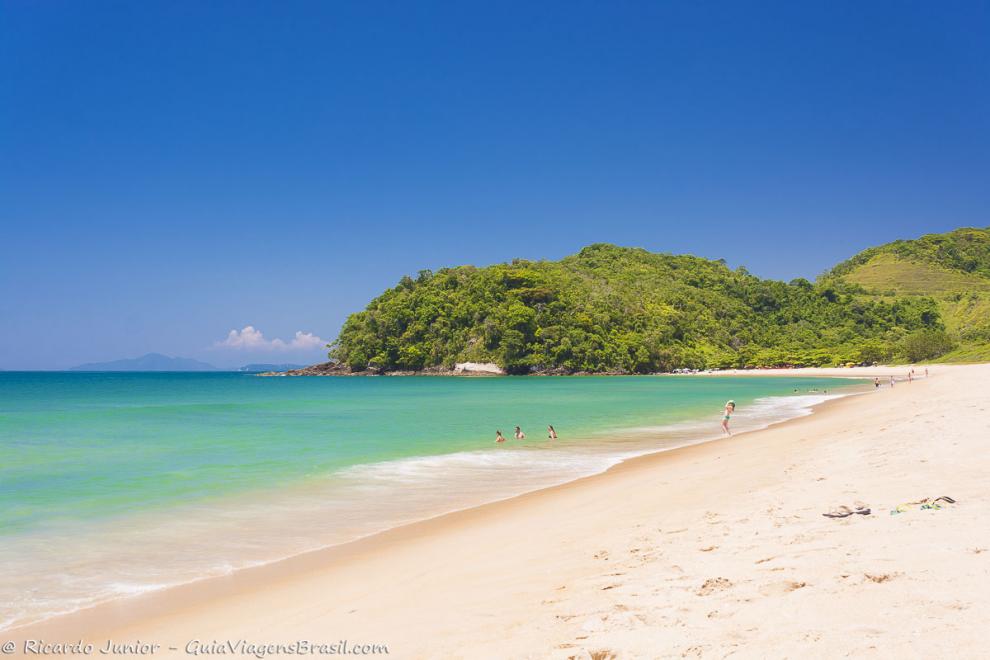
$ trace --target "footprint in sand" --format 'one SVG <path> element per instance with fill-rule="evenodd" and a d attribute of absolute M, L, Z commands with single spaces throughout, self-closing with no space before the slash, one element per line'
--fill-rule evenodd
<path fill-rule="evenodd" d="M 797 590 L 806 587 L 808 583 L 801 581 L 796 581 L 786 580 L 784 581 L 776 582 L 766 585 L 760 589 L 761 594 L 765 596 L 777 596 L 786 594 Z"/>
<path fill-rule="evenodd" d="M 718 547 L 719 546 L 712 545 L 707 547 L 698 549 L 701 552 L 710 552 L 717 549 Z"/>
<path fill-rule="evenodd" d="M 732 587 L 732 582 L 726 578 L 722 577 L 717 577 L 706 580 L 699 590 L 696 592 L 698 596 L 706 596 L 712 593 Z"/>
<path fill-rule="evenodd" d="M 870 574 L 864 573 L 864 578 L 869 581 L 876 583 L 883 583 L 891 580 L 902 574 L 898 573 L 894 573 L 886 574 Z"/>
<path fill-rule="evenodd" d="M 964 603 L 960 601 L 955 601 L 944 605 L 948 609 L 960 611 L 967 609 L 969 609 L 970 605 L 969 603 Z"/>
<path fill-rule="evenodd" d="M 591 660 L 613 660 L 618 657 L 615 653 L 609 649 L 599 649 L 597 650 L 589 651 L 589 656 Z"/>

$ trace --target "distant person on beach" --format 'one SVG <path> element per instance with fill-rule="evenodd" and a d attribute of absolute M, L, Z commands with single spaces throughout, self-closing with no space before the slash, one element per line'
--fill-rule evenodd
<path fill-rule="evenodd" d="M 519 440 L 525 439 L 525 434 L 524 434 L 519 426 L 515 426 L 515 437 L 518 441 Z"/>
<path fill-rule="evenodd" d="M 912 382 L 913 382 L 913 370 L 909 372 L 908 376 L 908 380 L 909 384 Z"/>
<path fill-rule="evenodd" d="M 725 405 L 724 410 L 724 414 L 723 419 L 721 425 L 724 431 L 727 435 L 731 435 L 731 432 L 729 428 L 729 423 L 731 415 L 734 411 L 735 407 L 735 403 L 733 400 L 729 400 Z"/>
<path fill-rule="evenodd" d="M 548 425 L 548 439 L 552 440 L 556 440 L 558 436 L 553 426 L 552 425 Z"/>
<path fill-rule="evenodd" d="M 498 443 L 502 443 L 506 441 L 506 440 L 499 429 L 496 433 L 496 438 L 495 442 Z"/>
<path fill-rule="evenodd" d="M 927 378 L 929 374 L 928 368 L 926 366 L 925 371 L 925 378 Z"/>
<path fill-rule="evenodd" d="M 875 377 L 875 388 L 879 388 L 880 386 L 880 382 L 878 377 Z"/>
<path fill-rule="evenodd" d="M 890 381 L 889 381 L 891 389 L 892 388 L 893 388 L 895 384 L 895 380 L 893 376 L 890 376 Z"/>

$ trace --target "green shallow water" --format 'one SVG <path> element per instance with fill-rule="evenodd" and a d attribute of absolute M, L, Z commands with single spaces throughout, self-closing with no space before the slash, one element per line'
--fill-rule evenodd
<path fill-rule="evenodd" d="M 588 438 L 606 431 L 639 426 L 658 426 L 716 413 L 727 398 L 737 399 L 741 409 L 757 398 L 835 386 L 834 380 L 764 378 L 594 377 L 570 378 L 262 378 L 244 373 L 0 373 L 0 530 L 10 532 L 65 517 L 74 519 L 113 515 L 147 507 L 164 506 L 259 487 L 267 487 L 360 464 L 491 447 L 496 427 L 509 437 L 514 426 L 520 424 L 531 440 L 546 438 L 545 424 L 553 423 L 563 439 Z"/>
<path fill-rule="evenodd" d="M 264 378 L 240 373 L 20 373 L 0 372 L 0 630 L 100 602 L 235 570 L 348 540 L 406 522 L 510 496 L 601 471 L 625 458 L 718 436 L 722 405 L 729 398 L 738 402 L 732 426 L 740 431 L 809 412 L 809 406 L 856 382 L 828 379 L 747 377 L 323 378 Z M 510 438 L 515 424 L 526 430 L 528 440 L 493 444 L 496 428 Z M 547 442 L 546 424 L 555 425 L 561 440 Z"/>

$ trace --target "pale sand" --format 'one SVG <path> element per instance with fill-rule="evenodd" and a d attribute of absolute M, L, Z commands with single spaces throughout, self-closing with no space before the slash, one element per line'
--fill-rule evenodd
<path fill-rule="evenodd" d="M 236 575 L 102 607 L 7 635 L 8 640 L 27 637 L 150 640 L 182 649 L 189 640 L 246 639 L 264 643 L 299 639 L 386 643 L 393 658 L 612 657 L 682 657 L 840 657 L 986 657 L 985 627 L 990 613 L 990 454 L 990 365 L 933 367 L 931 378 L 825 404 L 813 415 L 749 434 L 630 461 L 599 476 L 401 528 L 368 539 Z M 959 504 L 889 515 L 897 503 L 948 494 Z M 873 515 L 832 520 L 820 513 L 859 500 L 871 506 Z M 839 375 L 906 374 L 906 369 L 836 370 Z"/>

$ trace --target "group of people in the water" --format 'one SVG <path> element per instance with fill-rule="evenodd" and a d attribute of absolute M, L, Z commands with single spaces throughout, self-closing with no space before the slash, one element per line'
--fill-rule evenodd
<path fill-rule="evenodd" d="M 732 435 L 729 425 L 731 417 L 735 410 L 736 405 L 734 400 L 730 400 L 725 403 L 721 426 L 725 435 Z M 523 441 L 526 437 L 520 426 L 515 426 L 514 439 Z M 547 429 L 548 433 L 548 440 L 557 440 L 557 433 L 552 425 L 548 425 Z M 506 440 L 501 431 L 497 429 L 495 443 L 504 443 Z M 908 374 L 908 382 L 912 381 L 915 375 L 913 368 Z M 880 388 L 880 378 L 875 378 L 875 387 Z M 890 387 L 894 386 L 895 379 L 892 375 L 890 378 Z M 815 388 L 808 391 L 810 392 L 817 393 L 819 389 Z M 924 372 L 925 377 L 929 376 L 927 367 Z M 828 390 L 824 390 L 824 394 L 828 394 Z M 795 393 L 799 391 L 795 389 Z"/>
<path fill-rule="evenodd" d="M 515 426 L 514 437 L 517 440 L 524 440 L 526 437 L 525 433 L 522 431 L 520 426 Z M 557 433 L 552 425 L 547 425 L 548 439 L 551 440 L 555 440 L 558 438 Z M 504 443 L 506 440 L 501 431 L 497 429 L 495 443 Z"/>
<path fill-rule="evenodd" d="M 723 430 L 727 435 L 732 435 L 729 426 L 730 418 L 736 407 L 734 400 L 729 400 L 725 405 L 724 410 L 724 414 L 721 425 Z M 526 434 L 522 431 L 521 426 L 515 426 L 513 437 L 517 440 L 526 440 Z M 555 440 L 559 438 L 553 425 L 547 425 L 548 440 Z M 505 443 L 507 439 L 499 428 L 496 432 L 495 443 Z"/>

